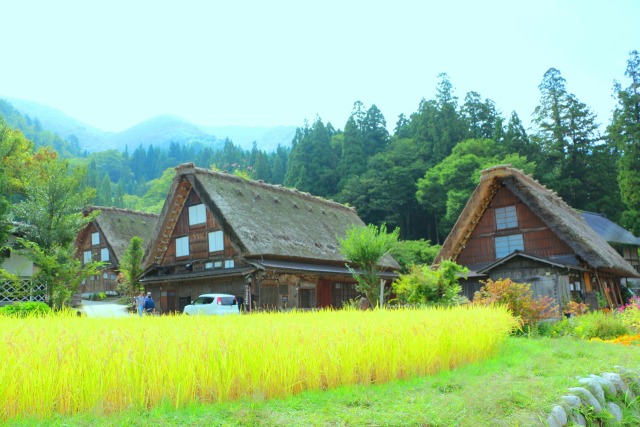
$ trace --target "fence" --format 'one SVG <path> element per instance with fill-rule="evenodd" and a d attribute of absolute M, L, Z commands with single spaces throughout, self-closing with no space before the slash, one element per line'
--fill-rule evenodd
<path fill-rule="evenodd" d="M 46 298 L 46 284 L 38 281 L 34 281 L 29 278 L 21 278 L 17 281 L 4 280 L 0 282 L 0 305 L 4 305 L 6 303 L 19 302 L 34 301 L 45 302 Z"/>

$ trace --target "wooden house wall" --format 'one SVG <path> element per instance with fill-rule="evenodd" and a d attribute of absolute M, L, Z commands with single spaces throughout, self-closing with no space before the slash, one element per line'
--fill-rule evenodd
<path fill-rule="evenodd" d="M 109 262 L 101 271 L 99 275 L 93 276 L 87 279 L 79 286 L 79 293 L 92 293 L 110 291 L 117 291 L 117 283 L 116 278 L 118 273 L 117 268 L 117 260 L 114 254 L 109 248 L 105 236 L 98 228 L 94 221 L 80 232 L 76 245 L 76 255 L 81 262 L 84 262 L 84 251 L 91 251 L 93 261 L 100 261 L 101 251 L 104 247 L 109 249 Z M 92 245 L 91 235 L 98 231 L 100 240 L 98 245 Z"/>
<path fill-rule="evenodd" d="M 208 233 L 215 231 L 222 230 L 221 225 L 205 205 L 206 217 L 206 223 L 193 225 L 189 226 L 189 207 L 202 203 L 196 192 L 192 189 L 183 208 L 172 232 L 172 239 L 162 260 L 162 265 L 172 265 L 179 262 L 219 260 L 225 260 L 234 259 L 237 254 L 231 242 L 226 233 L 223 234 L 224 238 L 224 250 L 220 252 L 210 253 L 208 242 Z M 176 257 L 176 253 L 175 238 L 189 236 L 189 256 L 181 257 Z"/>
<path fill-rule="evenodd" d="M 458 263 L 466 266 L 485 265 L 496 261 L 495 242 L 495 237 L 523 233 L 524 252 L 544 257 L 573 254 L 571 248 L 559 238 L 555 234 L 528 206 L 523 203 L 506 187 L 502 187 L 497 191 L 485 212 L 464 247 L 457 260 Z M 496 230 L 495 215 L 495 209 L 515 205 L 518 224 L 517 228 Z"/>

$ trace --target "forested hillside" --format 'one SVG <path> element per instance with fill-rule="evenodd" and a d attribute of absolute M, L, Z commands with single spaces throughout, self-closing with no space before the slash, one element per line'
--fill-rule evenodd
<path fill-rule="evenodd" d="M 459 97 L 446 74 L 440 75 L 434 98 L 421 100 L 415 113 L 398 117 L 394 126 L 389 126 L 381 110 L 355 101 L 351 115 L 341 124 L 325 123 L 319 118 L 298 128 L 289 147 L 279 146 L 273 151 L 254 145 L 251 150 L 243 149 L 228 139 L 216 146 L 170 142 L 167 148 L 160 148 L 152 141 L 145 141 L 122 152 L 115 150 L 92 153 L 81 152 L 75 141 L 64 140 L 16 111 L 8 103 L 0 103 L 5 127 L 18 129 L 38 147 L 50 145 L 83 174 L 82 186 L 97 189 L 92 203 L 158 212 L 161 207 L 176 165 L 188 162 L 291 187 L 355 206 L 364 222 L 399 227 L 402 239 L 426 239 L 435 244 L 444 240 L 477 183 L 482 169 L 501 163 L 509 163 L 531 174 L 577 209 L 599 212 L 640 234 L 640 65 L 640 56 L 634 50 L 627 61 L 626 80 L 616 86 L 615 93 L 619 101 L 612 117 L 596 117 L 591 108 L 569 91 L 570 82 L 566 82 L 559 70 L 551 68 L 541 77 L 539 105 L 531 107 L 532 126 L 526 130 L 518 112 L 504 112 L 489 98 L 475 92 Z M 9 197 L 27 197 L 17 188 Z"/>

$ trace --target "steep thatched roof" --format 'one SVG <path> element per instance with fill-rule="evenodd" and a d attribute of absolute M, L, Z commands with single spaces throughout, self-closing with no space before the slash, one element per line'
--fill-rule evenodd
<path fill-rule="evenodd" d="M 128 246 L 132 237 L 137 236 L 143 239 L 143 245 L 147 245 L 158 220 L 158 215 L 123 209 L 112 207 L 106 207 L 92 206 L 84 211 L 89 212 L 97 210 L 101 212 L 95 220 L 97 226 L 104 236 L 108 244 L 119 261 L 122 257 Z"/>
<path fill-rule="evenodd" d="M 456 259 L 485 211 L 495 192 L 503 184 L 521 200 L 562 240 L 581 258 L 591 267 L 611 272 L 628 277 L 638 277 L 638 273 L 605 241 L 583 220 L 580 214 L 563 201 L 558 195 L 521 171 L 512 168 L 507 164 L 483 170 L 481 180 L 450 233 L 436 259 L 436 263 L 443 259 Z"/>
<path fill-rule="evenodd" d="M 346 261 L 339 251 L 338 236 L 344 238 L 347 228 L 365 225 L 352 208 L 295 190 L 196 167 L 190 163 L 176 167 L 176 174 L 163 209 L 155 232 L 157 237 L 163 231 L 167 217 L 174 208 L 173 203 L 181 183 L 187 180 L 221 224 L 225 232 L 233 241 L 239 254 L 247 258 L 284 258 L 336 262 Z M 393 268 L 400 268 L 393 258 L 387 254 L 380 265 Z M 145 265 L 149 266 L 152 260 L 148 258 Z"/>

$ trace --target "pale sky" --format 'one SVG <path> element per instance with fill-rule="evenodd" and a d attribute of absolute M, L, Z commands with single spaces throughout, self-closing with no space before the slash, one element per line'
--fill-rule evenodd
<path fill-rule="evenodd" d="M 547 68 L 560 69 L 569 90 L 597 114 L 600 123 L 607 123 L 615 102 L 611 95 L 614 78 L 627 84 L 624 74 L 629 51 L 640 48 L 640 0 L 544 0 L 338 1 L 257 1 L 65 1 L 0 0 L 0 96 L 24 99 L 47 105 L 105 131 L 120 131 L 158 114 L 175 114 L 200 125 L 300 126 L 318 116 L 342 129 L 357 99 L 368 107 L 376 103 L 392 130 L 399 114 L 415 113 L 422 98 L 433 99 L 439 73 L 446 71 L 461 102 L 469 90 L 493 100 L 506 118 L 514 109 L 527 124 L 539 98 L 538 86 Z"/>

